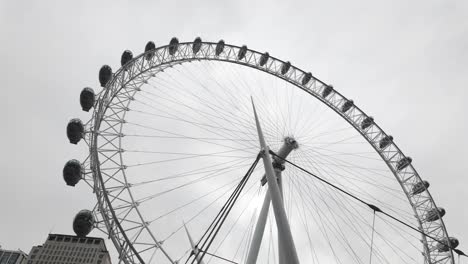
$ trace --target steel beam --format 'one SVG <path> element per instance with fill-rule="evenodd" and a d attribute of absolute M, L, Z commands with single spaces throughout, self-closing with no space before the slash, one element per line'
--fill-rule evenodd
<path fill-rule="evenodd" d="M 273 209 L 278 230 L 279 237 L 281 241 L 282 247 L 284 250 L 284 259 L 287 259 L 289 264 L 299 264 L 299 260 L 297 254 L 289 224 L 287 219 L 280 189 L 278 185 L 276 175 L 269 152 L 269 146 L 266 144 L 257 114 L 254 103 L 252 98 L 252 103 L 258 135 L 261 149 L 261 153 L 268 185 L 268 192 L 271 198 Z"/>

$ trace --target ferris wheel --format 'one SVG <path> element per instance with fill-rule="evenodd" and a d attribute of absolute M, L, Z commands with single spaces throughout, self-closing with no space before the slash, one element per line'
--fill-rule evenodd
<path fill-rule="evenodd" d="M 84 88 L 79 96 L 83 111 L 93 111 L 90 120 L 71 119 L 67 127 L 67 136 L 73 145 L 83 140 L 90 152 L 81 160 L 70 160 L 65 164 L 63 175 L 67 184 L 73 186 L 82 180 L 91 187 L 97 198 L 95 209 L 80 211 L 73 226 L 77 235 L 86 236 L 94 226 L 109 236 L 118 252 L 119 262 L 128 263 L 426 263 L 455 263 L 453 251 L 459 244 L 458 240 L 449 236 L 443 221 L 444 209 L 436 205 L 429 192 L 429 183 L 421 179 L 412 164 L 412 159 L 400 150 L 391 136 L 382 130 L 372 117 L 363 112 L 355 103 L 310 73 L 265 53 L 223 42 L 204 42 L 199 38 L 182 44 L 174 37 L 168 45 L 158 47 L 149 41 L 143 53 L 135 57 L 129 50 L 123 52 L 120 69 L 115 72 L 106 64 L 99 72 L 99 80 L 103 89 L 96 94 L 92 88 Z"/>

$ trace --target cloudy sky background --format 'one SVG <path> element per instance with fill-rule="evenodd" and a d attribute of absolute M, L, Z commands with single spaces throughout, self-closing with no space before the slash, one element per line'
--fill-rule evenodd
<path fill-rule="evenodd" d="M 84 157 L 86 150 L 83 144 L 77 147 L 69 144 L 65 134 L 66 122 L 75 116 L 86 120 L 90 116 L 80 110 L 79 93 L 84 86 L 98 87 L 97 73 L 102 63 L 118 68 L 122 51 L 128 48 L 138 54 L 149 39 L 159 45 L 165 45 L 175 35 L 182 41 L 191 41 L 198 35 L 204 40 L 216 41 L 222 38 L 227 42 L 265 51 L 311 72 L 320 79 L 332 84 L 378 122 L 383 129 L 394 136 L 396 142 L 405 153 L 413 158 L 413 163 L 422 177 L 431 183 L 430 190 L 437 204 L 448 210 L 444 220 L 451 235 L 460 239 L 462 250 L 468 251 L 468 205 L 468 163 L 466 150 L 468 146 L 467 88 L 468 78 L 468 1 L 363 1 L 357 2 L 341 1 L 150 1 L 0 1 L 0 63 L 2 86 L 1 158 L 2 178 L 0 197 L 1 202 L 0 245 L 4 248 L 29 251 L 32 245 L 42 244 L 48 233 L 72 233 L 72 219 L 77 211 L 94 206 L 94 196 L 83 183 L 73 189 L 65 186 L 61 173 L 64 163 L 71 158 Z"/>

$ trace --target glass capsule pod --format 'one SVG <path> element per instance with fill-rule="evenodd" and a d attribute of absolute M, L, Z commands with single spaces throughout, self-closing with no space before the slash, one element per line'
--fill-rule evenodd
<path fill-rule="evenodd" d="M 179 44 L 179 40 L 175 37 L 173 37 L 170 41 L 168 49 L 169 49 L 169 53 L 170 55 L 174 55 L 178 49 Z"/>
<path fill-rule="evenodd" d="M 412 158 L 410 157 L 405 157 L 403 158 L 397 162 L 397 166 L 396 167 L 398 171 L 401 171 L 402 170 L 411 164 L 412 160 Z"/>
<path fill-rule="evenodd" d="M 84 126 L 80 119 L 75 119 L 77 118 L 70 120 L 67 126 L 67 136 L 71 144 L 76 144 L 83 138 L 84 132 Z"/>
<path fill-rule="evenodd" d="M 430 210 L 426 213 L 425 220 L 429 222 L 431 222 L 435 221 L 444 216 L 446 212 L 444 208 L 440 207 L 438 207 Z"/>
<path fill-rule="evenodd" d="M 361 125 L 361 129 L 364 130 L 368 128 L 372 125 L 374 121 L 373 117 L 367 117 L 362 121 Z"/>
<path fill-rule="evenodd" d="M 269 58 L 269 54 L 270 53 L 266 52 L 261 56 L 259 63 L 260 66 L 263 66 L 268 62 Z"/>
<path fill-rule="evenodd" d="M 459 240 L 453 237 L 449 237 L 449 238 L 443 241 L 445 243 L 438 242 L 437 246 L 436 246 L 439 252 L 447 252 L 451 249 L 455 249 L 459 244 Z"/>
<path fill-rule="evenodd" d="M 283 75 L 287 73 L 291 67 L 291 63 L 289 61 L 284 63 L 283 64 L 281 68 L 281 74 Z"/>
<path fill-rule="evenodd" d="M 303 84 L 301 85 L 306 85 L 311 79 L 312 78 L 312 74 L 309 72 L 303 75 L 305 76 L 303 77 L 301 83 Z"/>
<path fill-rule="evenodd" d="M 80 180 L 82 176 L 83 170 L 83 169 L 79 161 L 75 159 L 73 159 L 68 161 L 65 165 L 63 169 L 63 177 L 65 181 L 68 186 L 75 186 Z"/>
<path fill-rule="evenodd" d="M 243 60 L 241 59 L 245 58 L 245 56 L 247 51 L 247 47 L 248 46 L 244 45 L 239 49 L 238 56 L 238 60 Z"/>
<path fill-rule="evenodd" d="M 150 41 L 146 44 L 145 49 L 145 54 L 146 52 L 145 58 L 148 60 L 152 59 L 154 55 L 154 51 L 156 48 L 156 46 L 154 42 L 152 41 Z"/>
<path fill-rule="evenodd" d="M 121 66 L 124 66 L 125 65 L 133 59 L 133 54 L 130 50 L 126 50 L 122 53 L 121 60 Z"/>
<path fill-rule="evenodd" d="M 380 140 L 379 145 L 380 148 L 383 149 L 390 145 L 393 141 L 393 137 L 390 135 L 388 135 L 384 137 Z"/>
<path fill-rule="evenodd" d="M 100 70 L 99 73 L 99 81 L 102 87 L 105 87 L 112 77 L 112 69 L 111 67 L 107 65 L 103 65 Z"/>
<path fill-rule="evenodd" d="M 333 86 L 331 85 L 327 85 L 329 86 L 325 86 L 322 92 L 322 97 L 325 98 L 329 95 L 330 95 L 333 90 Z"/>
<path fill-rule="evenodd" d="M 342 106 L 341 111 L 344 113 L 348 111 L 353 105 L 354 107 L 354 103 L 353 100 L 347 100 Z"/>
<path fill-rule="evenodd" d="M 82 110 L 87 112 L 94 106 L 95 100 L 95 94 L 93 89 L 88 87 L 87 87 L 83 89 L 80 94 L 80 104 L 82 108 Z"/>
<path fill-rule="evenodd" d="M 194 41 L 192 46 L 192 50 L 194 54 L 197 54 L 201 48 L 202 44 L 202 41 L 200 37 L 197 37 Z"/>
<path fill-rule="evenodd" d="M 95 219 L 91 211 L 89 210 L 80 210 L 76 215 L 73 222 L 73 229 L 77 236 L 81 237 L 85 237 L 87 235 L 91 232 L 93 228 L 95 223 Z"/>
<path fill-rule="evenodd" d="M 427 189 L 430 185 L 428 181 L 422 181 L 413 185 L 412 189 L 412 193 L 413 195 L 422 193 L 423 192 Z"/>
<path fill-rule="evenodd" d="M 218 56 L 223 52 L 225 45 L 225 44 L 224 40 L 221 40 L 217 43 L 215 51 L 216 56 Z"/>

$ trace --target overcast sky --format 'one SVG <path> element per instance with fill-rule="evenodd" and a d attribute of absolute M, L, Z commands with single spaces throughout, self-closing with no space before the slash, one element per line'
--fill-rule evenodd
<path fill-rule="evenodd" d="M 375 117 L 381 127 L 393 136 L 402 150 L 413 159 L 413 163 L 422 177 L 431 183 L 430 191 L 437 204 L 448 211 L 444 219 L 450 235 L 460 238 L 460 249 L 468 251 L 468 205 L 468 162 L 466 150 L 468 146 L 467 88 L 468 78 L 468 1 L 408 1 L 404 0 L 382 1 L 238 1 L 44 1 L 0 0 L 0 29 L 1 111 L 3 119 L 1 123 L 1 185 L 0 244 L 3 248 L 29 250 L 31 246 L 43 243 L 48 233 L 73 233 L 71 224 L 75 213 L 94 204 L 94 196 L 83 183 L 72 189 L 64 184 L 61 173 L 64 163 L 71 158 L 81 157 L 87 149 L 70 145 L 64 132 L 69 118 L 79 117 L 86 121 L 89 116 L 81 111 L 78 100 L 81 89 L 86 86 L 98 88 L 98 70 L 104 63 L 118 69 L 122 50 L 131 49 L 136 54 L 142 51 L 147 41 L 152 40 L 159 46 L 167 43 L 175 35 L 182 41 L 190 41 L 199 35 L 204 40 L 215 41 L 223 39 L 232 44 L 247 44 L 250 48 L 265 51 L 311 72 L 320 79 L 332 84 L 367 113 Z"/>

